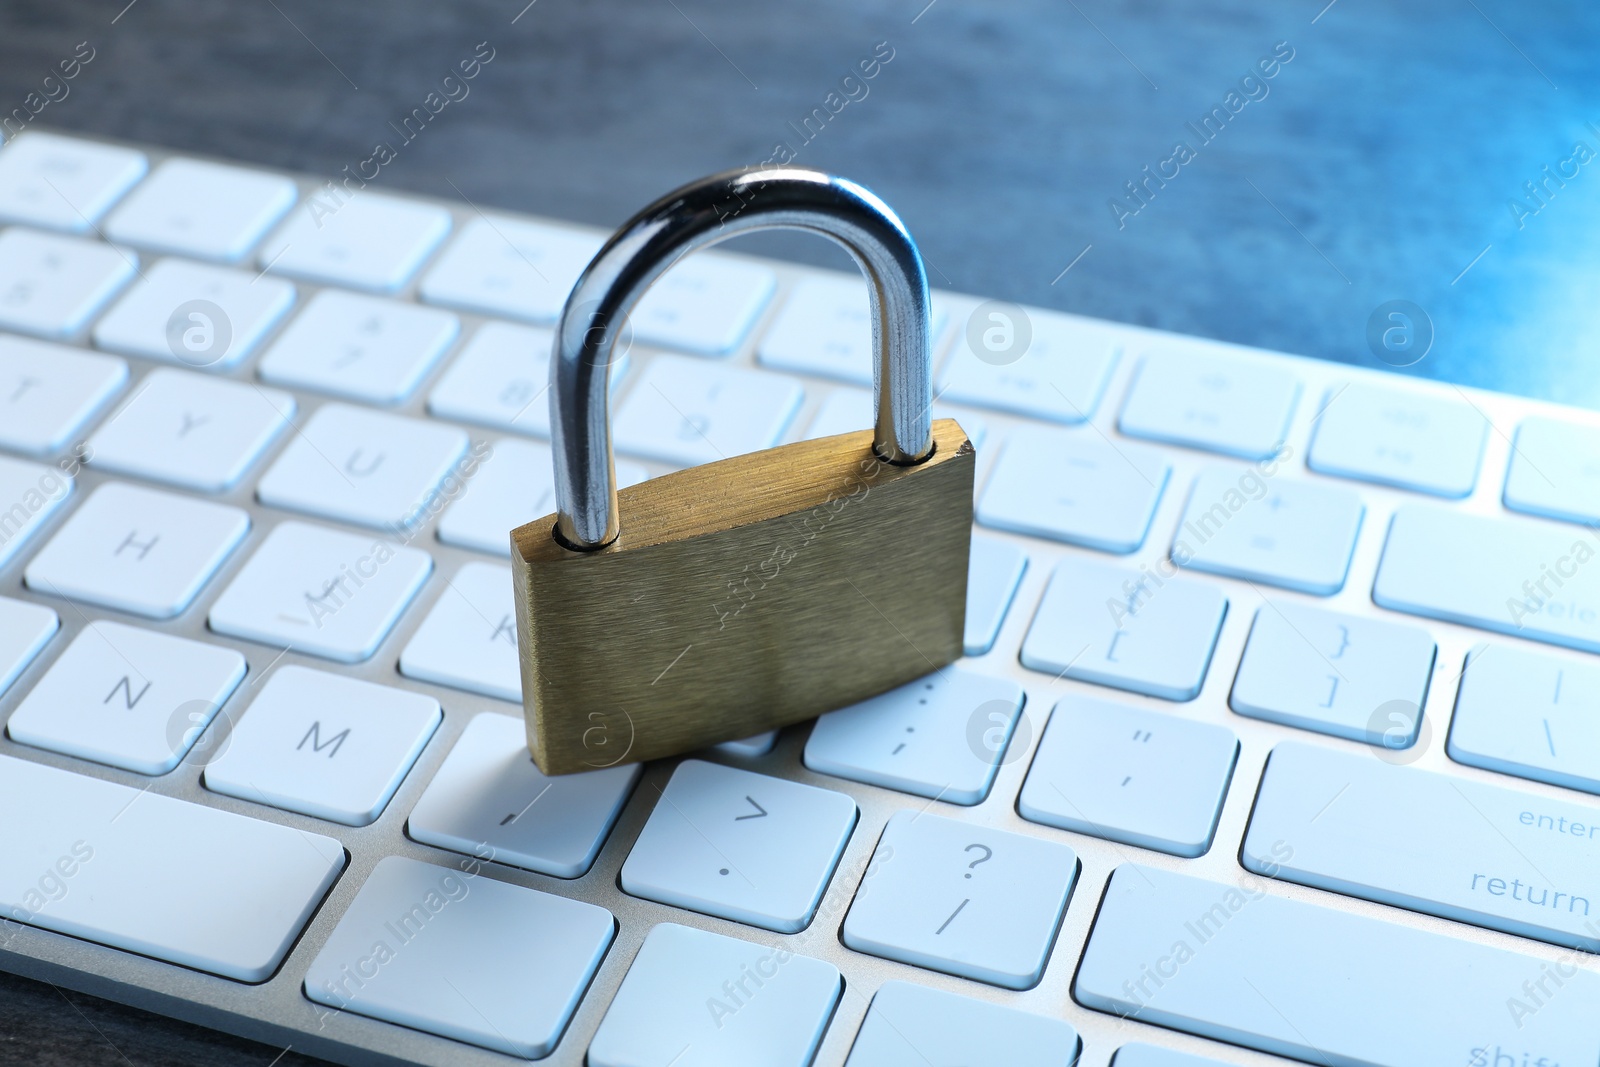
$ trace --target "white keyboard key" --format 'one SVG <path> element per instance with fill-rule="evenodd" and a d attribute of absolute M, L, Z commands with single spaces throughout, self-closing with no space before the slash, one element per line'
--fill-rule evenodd
<path fill-rule="evenodd" d="M 294 522 L 284 522 L 275 527 L 214 603 L 207 618 L 212 629 L 220 633 L 296 650 L 352 664 L 371 657 L 424 583 L 433 566 L 430 557 L 420 550 L 375 538 Z"/>
<path fill-rule="evenodd" d="M 1461 498 L 1472 493 L 1489 428 L 1484 416 L 1461 396 L 1353 382 L 1330 389 L 1317 418 L 1315 434 L 1308 457 L 1308 467 L 1319 472 L 1397 486 L 1446 497 Z"/>
<path fill-rule="evenodd" d="M 424 520 L 440 502 L 439 486 L 446 476 L 457 472 L 470 444 L 466 433 L 454 427 L 332 402 L 318 409 L 257 483 L 257 497 L 262 503 L 374 528 L 408 528 Z"/>
<path fill-rule="evenodd" d="M 0 914 L 48 930 L 242 982 L 261 983 L 276 971 L 345 864 L 344 846 L 330 838 L 27 761 L 0 756 L 0 839 Z M 66 891 L 52 900 L 39 889 L 40 875 L 53 869 L 66 882 Z"/>
<path fill-rule="evenodd" d="M 147 170 L 145 155 L 134 150 L 34 131 L 21 134 L 0 153 L 0 221 L 15 222 L 75 233 L 85 233 Z"/>
<path fill-rule="evenodd" d="M 787 934 L 808 926 L 858 816 L 855 803 L 845 794 L 691 759 L 678 765 L 621 871 L 620 884 L 625 893 Z"/>
<path fill-rule="evenodd" d="M 805 766 L 819 772 L 959 805 L 978 805 L 988 794 L 1024 703 L 1023 688 L 1011 680 L 989 677 L 956 666 L 948 668 L 860 703 L 822 715 L 814 725 L 804 751 Z"/>
<path fill-rule="evenodd" d="M 866 386 L 873 384 L 873 357 L 869 291 L 862 276 L 841 274 L 833 276 L 808 276 L 796 283 L 760 340 L 757 357 L 762 364 L 787 371 L 819 375 Z M 943 300 L 933 299 L 929 341 L 935 352 L 947 318 Z"/>
<path fill-rule="evenodd" d="M 1228 1067 L 1220 1061 L 1190 1055 L 1155 1046 L 1138 1043 L 1125 1045 L 1118 1049 L 1112 1067 Z"/>
<path fill-rule="evenodd" d="M 125 384 L 129 373 L 125 361 L 64 346 L 0 335 L 0 447 L 35 455 L 44 455 L 62 450 L 86 424 Z"/>
<path fill-rule="evenodd" d="M 747 738 L 721 743 L 715 746 L 715 751 L 741 758 L 757 758 L 765 755 L 772 750 L 777 741 L 778 731 L 772 730 Z"/>
<path fill-rule="evenodd" d="M 660 924 L 648 933 L 589 1047 L 586 1064 L 595 1067 L 809 1067 L 842 991 L 841 975 L 831 964 L 791 952 L 674 924 Z"/>
<path fill-rule="evenodd" d="M 0 696 L 4 693 L 45 647 L 59 628 L 59 618 L 53 610 L 36 604 L 0 596 Z"/>
<path fill-rule="evenodd" d="M 1600 949 L 1600 924 L 1596 920 L 1596 902 L 1600 902 L 1600 865 L 1594 861 L 1600 838 L 1600 812 L 1594 806 L 1383 762 L 1365 753 L 1286 742 L 1272 749 L 1240 855 L 1241 864 L 1252 872 L 1593 953 Z"/>
<path fill-rule="evenodd" d="M 135 275 L 137 257 L 103 243 L 11 228 L 0 234 L 0 328 L 52 339 L 63 339 L 73 335 Z"/>
<path fill-rule="evenodd" d="M 542 442 L 503 440 L 494 443 L 492 453 L 484 456 L 463 490 L 438 521 L 438 538 L 445 543 L 509 559 L 511 530 L 555 511 L 553 469 L 550 447 Z M 620 459 L 615 464 L 619 488 L 645 481 L 649 474 L 641 465 Z"/>
<path fill-rule="evenodd" d="M 1267 363 L 1244 360 L 1198 350 L 1152 353 L 1144 358 L 1120 415 L 1119 428 L 1129 435 L 1256 459 L 1273 457 L 1281 446 L 1300 391 L 1299 381 L 1291 370 Z"/>
<path fill-rule="evenodd" d="M 1318 595 L 1332 595 L 1343 587 L 1365 510 L 1359 494 L 1341 486 L 1304 480 L 1262 478 L 1255 468 L 1212 467 L 1201 472 L 1195 482 L 1173 540 L 1171 559 L 1187 568 L 1254 581 Z"/>
<path fill-rule="evenodd" d="M 1540 516 L 1588 524 L 1600 523 L 1600 427 L 1540 417 L 1529 417 L 1518 426 L 1504 489 L 1504 503 L 1508 508 Z"/>
<path fill-rule="evenodd" d="M 1421 628 L 1337 613 L 1289 602 L 1270 602 L 1258 610 L 1230 697 L 1230 707 L 1239 714 L 1398 750 L 1413 745 L 1421 724 L 1421 713 L 1437 649 L 1431 636 Z"/>
<path fill-rule="evenodd" d="M 26 567 L 25 580 L 31 589 L 150 618 L 172 618 L 187 609 L 204 585 L 237 547 L 251 526 L 248 514 L 239 508 L 117 482 L 108 482 L 98 487 Z"/>
<path fill-rule="evenodd" d="M 1114 553 L 1130 553 L 1142 546 L 1172 467 L 1156 453 L 1136 445 L 1117 445 L 1083 432 L 1030 427 L 1012 433 L 996 462 L 976 507 L 976 520 L 989 527 L 1083 545 Z"/>
<path fill-rule="evenodd" d="M 235 650 L 102 620 L 88 624 L 11 715 L 6 731 L 16 741 L 150 776 L 172 772 L 246 674 L 246 662 Z"/>
<path fill-rule="evenodd" d="M 410 815 L 406 829 L 411 838 L 426 845 L 485 858 L 558 878 L 579 878 L 589 871 L 641 772 L 639 763 L 547 778 L 530 758 L 525 725 L 520 712 L 516 716 L 480 713 L 467 726 Z"/>
<path fill-rule="evenodd" d="M 458 870 L 391 855 L 381 859 L 306 972 L 304 994 L 314 1002 L 527 1059 L 543 1057 L 553 1051 L 614 937 L 615 921 L 603 908 L 482 877 L 476 864 Z"/>
<path fill-rule="evenodd" d="M 648 345 L 681 349 L 705 355 L 725 355 L 737 347 L 769 300 L 777 284 L 772 269 L 747 259 L 710 252 L 693 255 L 678 261 L 648 289 L 629 317 L 638 340 Z"/>
<path fill-rule="evenodd" d="M 1027 554 L 1015 544 L 975 533 L 971 540 L 963 653 L 968 656 L 979 656 L 987 653 L 993 646 L 1028 564 Z"/>
<path fill-rule="evenodd" d="M 488 322 L 478 329 L 436 384 L 428 398 L 429 412 L 438 417 L 486 425 L 521 434 L 549 437 L 549 363 L 553 334 L 549 329 L 520 326 L 502 322 Z M 627 352 L 619 352 L 612 363 L 609 380 L 613 391 L 626 374 Z"/>
<path fill-rule="evenodd" d="M 443 718 L 438 702 L 424 695 L 294 665 L 280 667 L 263 685 L 232 730 L 229 746 L 204 768 L 204 785 L 212 791 L 352 826 L 368 825 L 379 816 Z"/>
<path fill-rule="evenodd" d="M 684 466 L 692 466 L 775 446 L 799 407 L 804 392 L 798 382 L 777 375 L 677 356 L 658 356 L 637 375 L 615 419 L 615 447 L 621 451 Z"/>
<path fill-rule="evenodd" d="M 1075 1029 L 1067 1022 L 898 980 L 885 982 L 873 997 L 868 1013 L 856 1038 L 845 1067 L 925 1067 L 937 1063 L 956 1063 L 972 1067 L 1074 1067 L 1081 1044 Z"/>
<path fill-rule="evenodd" d="M 291 427 L 297 404 L 290 393 L 182 370 L 162 368 L 149 372 L 123 406 L 102 424 L 90 440 L 90 466 L 204 492 L 221 493 L 233 488 L 270 444 Z"/>
<path fill-rule="evenodd" d="M 849 388 L 837 388 L 830 392 L 807 427 L 805 439 L 814 439 L 875 428 L 875 416 L 871 391 Z M 981 449 L 987 433 L 987 426 L 983 419 L 969 411 L 959 411 L 936 402 L 931 409 L 933 419 L 955 418 L 971 440 L 974 448 Z"/>
<path fill-rule="evenodd" d="M 1117 332 L 1102 324 L 1037 308 L 1023 309 L 992 303 L 981 305 L 958 333 L 938 380 L 939 394 L 951 400 L 1066 424 L 1082 423 L 1092 417 L 1122 348 Z"/>
<path fill-rule="evenodd" d="M 1079 867 L 1075 851 L 1063 843 L 986 828 L 934 815 L 902 810 L 891 817 L 842 927 L 841 938 L 850 949 L 1011 989 L 1029 989 L 1040 981 Z"/>
<path fill-rule="evenodd" d="M 406 676 L 519 704 L 523 701 L 510 567 L 479 562 L 466 563 L 445 585 L 432 609 L 400 656 L 399 669 Z"/>
<path fill-rule="evenodd" d="M 284 330 L 263 356 L 258 368 L 262 379 L 275 384 L 302 387 L 374 404 L 396 404 L 408 398 L 451 345 L 460 330 L 456 316 L 436 309 L 334 290 L 321 291 Z"/>
<path fill-rule="evenodd" d="M 444 208 L 367 191 L 335 202 L 325 190 L 309 196 L 266 241 L 257 257 L 258 267 L 283 276 L 391 294 L 401 288 L 451 230 L 451 214 Z"/>
<path fill-rule="evenodd" d="M 490 315 L 505 316 L 542 324 L 554 324 L 580 274 L 603 244 L 602 235 L 528 221 L 497 216 L 476 218 L 467 223 L 420 282 L 420 295 L 425 301 Z"/>
<path fill-rule="evenodd" d="M 1447 751 L 1456 762 L 1600 795 L 1600 667 L 1589 660 L 1542 653 L 1499 643 L 1473 648 L 1460 683 Z"/>
<path fill-rule="evenodd" d="M 73 480 L 56 467 L 22 461 L 0 456 L 0 566 L 4 566 L 52 516 L 73 492 Z"/>
<path fill-rule="evenodd" d="M 1593 652 L 1600 652 L 1600 567 L 1587 567 L 1597 552 L 1599 532 L 1522 519 L 1479 516 L 1431 506 L 1409 505 L 1398 509 L 1392 519 L 1372 595 L 1378 606 Z"/>
<path fill-rule="evenodd" d="M 149 269 L 93 328 L 95 345 L 112 351 L 199 368 L 228 368 L 247 356 L 295 302 L 294 286 L 277 279 L 256 276 L 236 269 L 166 258 Z"/>
<path fill-rule="evenodd" d="M 1175 701 L 1191 700 L 1199 693 L 1227 606 L 1225 594 L 1210 584 L 1163 576 L 1146 568 L 1139 571 L 1071 558 L 1057 565 L 1021 649 L 1021 662 L 1031 669 Z"/>
<path fill-rule="evenodd" d="M 1207 881 L 1149 867 L 1123 865 L 1112 876 L 1073 986 L 1073 998 L 1086 1007 L 1310 1063 L 1378 1067 L 1523 1067 L 1589 1064 L 1600 1057 L 1600 1033 L 1591 1024 L 1600 1009 L 1600 982 L 1579 966 L 1566 965 L 1559 985 L 1551 985 L 1552 964 L 1484 944 L 1264 893 L 1253 878 L 1236 884 Z M 1214 1067 L 1208 1060 L 1140 1057 L 1138 1067 Z M 1528 1004 L 1524 983 L 1545 987 L 1538 1010 L 1520 1014 L 1508 1005 Z M 1415 825 L 1388 813 L 1384 820 Z"/>
<path fill-rule="evenodd" d="M 1018 800 L 1017 811 L 1024 819 L 1066 830 L 1190 858 L 1204 854 L 1210 848 L 1239 747 L 1234 734 L 1224 727 L 1110 702 L 1067 696 L 1055 707 Z"/>
<path fill-rule="evenodd" d="M 188 159 L 171 159 L 159 165 L 108 218 L 103 229 L 110 240 L 147 247 L 163 252 L 225 262 L 237 262 L 297 200 L 296 183 L 288 178 L 238 167 Z"/>

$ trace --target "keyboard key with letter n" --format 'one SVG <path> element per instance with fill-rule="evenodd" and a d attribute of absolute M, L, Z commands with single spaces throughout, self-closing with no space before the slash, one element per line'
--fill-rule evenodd
<path fill-rule="evenodd" d="M 1262 893 L 1255 885 L 1234 886 L 1126 864 L 1113 873 L 1074 985 L 1074 998 L 1091 1008 L 1329 1067 L 1526 1067 L 1586 1067 L 1600 1060 L 1600 979 L 1570 962 L 1552 964 L 1527 956 Z"/>
<path fill-rule="evenodd" d="M 1247 869 L 1322 889 L 1591 952 L 1600 951 L 1600 808 L 1390 764 L 1371 756 L 1284 742 L 1270 756 L 1240 858 Z"/>
<path fill-rule="evenodd" d="M 1412 505 L 1399 509 L 1392 520 L 1372 599 L 1383 607 L 1593 652 L 1600 652 L 1600 566 L 1593 559 L 1600 551 L 1600 532 L 1522 519 L 1500 519 L 1464 514 L 1437 507 Z"/>

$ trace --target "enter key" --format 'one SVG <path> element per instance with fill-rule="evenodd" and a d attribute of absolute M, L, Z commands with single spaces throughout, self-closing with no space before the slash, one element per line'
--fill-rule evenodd
<path fill-rule="evenodd" d="M 1243 865 L 1252 871 L 1330 891 L 1592 952 L 1600 950 L 1600 809 L 1384 762 L 1375 756 L 1284 743 L 1272 750 L 1242 852 Z"/>

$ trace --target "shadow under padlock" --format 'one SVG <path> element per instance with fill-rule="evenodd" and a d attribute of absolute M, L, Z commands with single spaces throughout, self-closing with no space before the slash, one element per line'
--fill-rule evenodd
<path fill-rule="evenodd" d="M 870 191 L 848 181 L 806 168 L 766 168 L 715 175 L 671 192 L 630 219 L 601 249 L 571 292 L 555 335 L 550 391 L 557 513 L 511 531 L 513 578 L 529 747 L 544 773 L 560 774 L 678 754 L 797 722 L 887 691 L 950 663 L 962 654 L 975 465 L 975 450 L 955 420 L 933 418 L 929 290 L 920 253 L 898 217 Z M 652 479 L 617 493 L 611 453 L 607 385 L 615 331 L 650 284 L 686 253 L 743 232 L 793 227 L 831 237 L 849 251 L 870 283 L 877 427 L 743 455 Z"/>

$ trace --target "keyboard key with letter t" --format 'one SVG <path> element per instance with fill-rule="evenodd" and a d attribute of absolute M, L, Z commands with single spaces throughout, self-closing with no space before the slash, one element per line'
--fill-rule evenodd
<path fill-rule="evenodd" d="M 1600 531 L 1514 518 L 1494 518 L 1455 512 L 1438 506 L 1410 505 L 1397 510 L 1392 520 L 1373 591 L 1373 600 L 1382 607 L 1592 652 L 1600 652 L 1600 564 L 1593 560 L 1600 551 Z"/>
<path fill-rule="evenodd" d="M 630 894 L 780 932 L 794 933 L 808 926 L 857 819 L 856 803 L 843 793 L 691 759 L 678 765 L 621 871 L 620 886 Z"/>
<path fill-rule="evenodd" d="M 1462 922 L 1593 952 L 1600 950 L 1600 808 L 1387 763 L 1369 755 L 1284 742 L 1271 753 L 1241 853 L 1245 868 L 1333 892 L 1345 893 Z M 1274 851 L 1284 841 L 1292 847 L 1292 856 Z"/>
<path fill-rule="evenodd" d="M 0 447 L 40 456 L 60 450 L 126 383 L 129 369 L 123 360 L 59 345 L 0 335 Z"/>
<path fill-rule="evenodd" d="M 1144 357 L 1119 418 L 1119 428 L 1128 435 L 1209 450 L 1252 460 L 1268 459 L 1280 449 L 1301 390 L 1297 377 L 1286 368 L 1198 350 L 1157 352 Z"/>
<path fill-rule="evenodd" d="M 1600 668 L 1593 661 L 1563 654 L 1548 654 L 1504 644 L 1485 644 L 1471 650 L 1460 683 L 1447 751 L 1456 762 L 1600 795 Z"/>
<path fill-rule="evenodd" d="M 304 992 L 310 1000 L 338 1012 L 349 1011 L 527 1059 L 547 1056 L 556 1046 L 613 939 L 616 920 L 603 908 L 490 879 L 475 859 L 449 868 L 391 855 L 377 864 L 306 973 Z"/>
<path fill-rule="evenodd" d="M 801 1067 L 809 1067 L 844 986 L 835 966 L 782 947 L 774 948 L 675 924 L 659 924 L 648 933 L 588 1049 L 587 1067 Z"/>
<path fill-rule="evenodd" d="M 1267 894 L 1247 876 L 1238 886 L 1125 864 L 1113 873 L 1074 983 L 1073 998 L 1089 1008 L 1315 1064 L 1384 1067 L 1528 1067 L 1543 1059 L 1546 1067 L 1576 1067 L 1600 1061 L 1600 977 L 1569 963 L 1560 986 L 1534 1006 L 1524 998 L 1553 968 L 1534 957 Z"/>
<path fill-rule="evenodd" d="M 273 975 L 346 862 L 343 846 L 332 838 L 13 758 L 0 756 L 0 887 L 0 915 L 38 927 L 243 982 L 259 983 Z M 59 871 L 69 889 L 51 901 L 35 889 L 42 872 Z"/>
<path fill-rule="evenodd" d="M 1076 852 L 1060 842 L 975 826 L 931 814 L 902 810 L 891 817 L 843 924 L 841 938 L 850 949 L 1011 989 L 1028 989 L 1040 981 L 1079 868 Z"/>
<path fill-rule="evenodd" d="M 1216 586 L 1181 578 L 1164 578 L 1146 569 L 1137 571 L 1083 559 L 1067 559 L 1058 564 L 1021 648 L 1021 662 L 1031 669 L 1177 701 L 1192 700 L 1200 691 L 1227 606 L 1226 596 Z"/>

